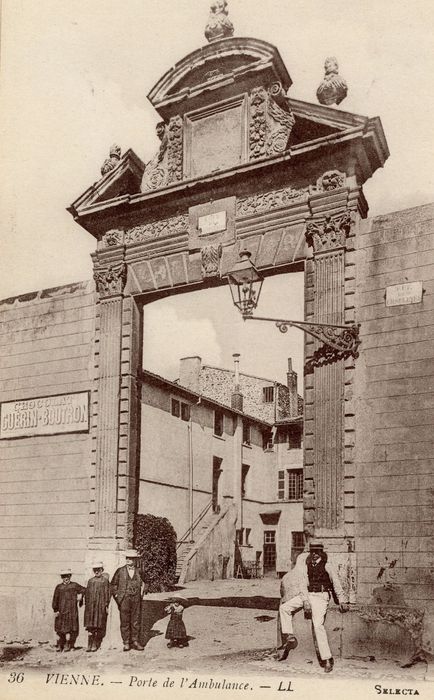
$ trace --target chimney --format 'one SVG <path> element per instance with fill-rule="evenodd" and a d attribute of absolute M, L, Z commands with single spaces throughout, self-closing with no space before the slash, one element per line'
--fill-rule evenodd
<path fill-rule="evenodd" d="M 297 374 L 292 368 L 292 359 L 288 358 L 287 384 L 289 396 L 290 416 L 295 418 L 298 414 L 298 398 L 297 385 L 298 381 L 297 378 Z"/>
<path fill-rule="evenodd" d="M 234 410 L 243 411 L 243 396 L 240 390 L 239 364 L 240 353 L 233 353 L 234 365 L 234 388 L 233 392 L 231 396 L 231 406 Z"/>
<path fill-rule="evenodd" d="M 179 384 L 184 387 L 189 389 L 197 393 L 200 393 L 200 387 L 199 382 L 201 366 L 201 357 L 196 356 L 187 357 L 181 358 L 179 372 Z"/>

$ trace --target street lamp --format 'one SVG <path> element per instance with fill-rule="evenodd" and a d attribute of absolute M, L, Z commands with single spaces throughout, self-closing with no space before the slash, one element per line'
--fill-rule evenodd
<path fill-rule="evenodd" d="M 273 321 L 281 333 L 286 333 L 289 327 L 295 327 L 322 342 L 328 349 L 332 348 L 341 354 L 348 355 L 356 355 L 357 348 L 360 343 L 359 334 L 359 325 L 338 325 L 318 323 L 309 323 L 298 321 L 265 317 L 253 316 L 253 310 L 257 308 L 263 282 L 263 278 L 251 261 L 251 253 L 243 249 L 240 253 L 240 259 L 227 274 L 234 305 L 239 309 L 244 320 Z"/>
<path fill-rule="evenodd" d="M 245 249 L 240 252 L 240 258 L 232 270 L 228 272 L 228 280 L 234 304 L 240 311 L 244 320 L 252 317 L 253 311 L 257 306 L 263 282 L 263 278 L 251 261 L 251 253 Z"/>

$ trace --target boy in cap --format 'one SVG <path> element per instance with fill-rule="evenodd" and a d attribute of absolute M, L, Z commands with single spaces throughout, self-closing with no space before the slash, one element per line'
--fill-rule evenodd
<path fill-rule="evenodd" d="M 338 575 L 329 562 L 322 543 L 312 539 L 309 546 L 309 553 L 300 554 L 293 570 L 284 576 L 281 583 L 282 599 L 279 610 L 282 635 L 282 643 L 278 657 L 280 661 L 287 658 L 289 650 L 297 646 L 297 640 L 293 633 L 293 614 L 303 608 L 308 619 L 312 619 L 313 628 L 319 655 L 325 672 L 328 673 L 332 671 L 334 663 L 329 645 L 324 623 L 331 594 L 333 590 L 338 599 L 341 612 L 346 612 L 348 608 L 348 600 L 342 588 Z M 287 584 L 291 580 L 291 587 Z"/>
<path fill-rule="evenodd" d="M 138 556 L 137 550 L 127 550 L 125 553 L 126 561 L 125 565 L 117 569 L 111 581 L 111 592 L 118 606 L 120 614 L 120 629 L 123 642 L 123 650 L 128 652 L 131 648 L 141 651 L 145 648 L 139 642 L 139 636 L 141 605 L 141 600 L 145 589 L 145 585 L 141 575 L 136 565 Z"/>
<path fill-rule="evenodd" d="M 88 641 L 87 652 L 94 652 L 99 649 L 102 641 L 105 636 L 109 602 L 111 597 L 110 586 L 107 574 L 104 574 L 104 567 L 102 562 L 94 562 L 92 567 L 94 575 L 88 582 L 85 592 L 85 602 L 84 625 L 88 632 Z"/>
<path fill-rule="evenodd" d="M 57 647 L 57 651 L 63 651 L 68 652 L 74 648 L 75 643 L 79 630 L 78 610 L 77 606 L 78 600 L 81 607 L 85 588 L 79 584 L 71 581 L 71 569 L 61 569 L 60 574 L 62 582 L 56 586 L 53 597 L 52 606 L 55 616 L 54 628 L 58 636 Z"/>

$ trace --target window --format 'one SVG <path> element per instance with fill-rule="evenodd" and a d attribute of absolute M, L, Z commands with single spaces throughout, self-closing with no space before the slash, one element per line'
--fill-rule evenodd
<path fill-rule="evenodd" d="M 251 433 L 251 428 L 250 424 L 246 421 L 243 421 L 243 426 L 242 424 L 243 430 L 243 435 L 242 440 L 244 445 L 245 444 L 250 445 L 251 438 L 250 431 Z"/>
<path fill-rule="evenodd" d="M 291 554 L 291 562 L 294 567 L 298 555 L 302 553 L 304 549 L 304 532 L 296 532 L 292 531 Z"/>
<path fill-rule="evenodd" d="M 264 450 L 272 450 L 274 445 L 273 439 L 273 435 L 271 430 L 265 430 L 267 431 L 263 431 L 262 435 L 263 447 Z"/>
<path fill-rule="evenodd" d="M 303 497 L 303 471 L 300 469 L 295 469 L 293 470 L 288 470 L 288 500 L 301 500 Z"/>
<path fill-rule="evenodd" d="M 278 473 L 278 500 L 284 500 L 285 498 L 285 474 L 284 470 L 280 470 Z"/>
<path fill-rule="evenodd" d="M 276 534 L 274 530 L 264 531 L 263 558 L 263 563 L 264 571 L 275 571 L 276 561 Z"/>
<path fill-rule="evenodd" d="M 223 412 L 219 410 L 215 410 L 214 413 L 214 434 L 217 436 L 222 436 L 223 434 L 223 423 L 224 419 Z"/>
<path fill-rule="evenodd" d="M 288 470 L 278 470 L 278 500 L 298 501 L 303 499 L 303 469 L 292 469 Z"/>
<path fill-rule="evenodd" d="M 171 400 L 171 414 L 176 417 L 180 418 L 184 421 L 189 421 L 190 417 L 190 405 L 173 398 Z"/>
<path fill-rule="evenodd" d="M 244 464 L 242 464 L 241 483 L 241 494 L 242 498 L 246 498 L 246 483 L 248 472 L 250 468 L 250 465 Z"/>
<path fill-rule="evenodd" d="M 286 440 L 288 444 L 288 449 L 295 449 L 300 448 L 301 444 L 301 437 L 299 433 L 293 430 L 289 429 L 288 428 L 286 436 Z"/>
<path fill-rule="evenodd" d="M 250 546 L 250 540 L 251 528 L 246 528 L 245 531 L 245 544 L 246 546 Z"/>
<path fill-rule="evenodd" d="M 185 403 L 181 402 L 181 419 L 185 421 L 189 421 L 190 417 L 190 405 Z"/>
<path fill-rule="evenodd" d="M 274 386 L 270 386 L 272 387 L 263 387 L 263 402 L 266 403 L 272 403 L 274 400 Z"/>

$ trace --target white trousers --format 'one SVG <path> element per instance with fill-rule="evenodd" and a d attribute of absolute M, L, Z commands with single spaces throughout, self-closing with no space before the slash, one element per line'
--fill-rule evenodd
<path fill-rule="evenodd" d="M 309 592 L 308 597 L 312 611 L 312 621 L 318 648 L 319 654 L 323 661 L 332 657 L 331 651 L 328 642 L 327 634 L 324 625 L 328 604 L 330 596 L 328 592 Z M 303 600 L 299 595 L 280 605 L 279 610 L 280 614 L 281 630 L 283 634 L 293 634 L 293 614 L 303 607 Z"/>

